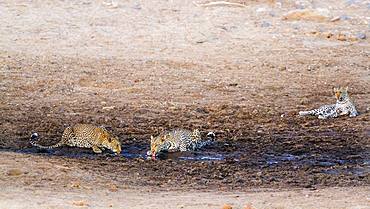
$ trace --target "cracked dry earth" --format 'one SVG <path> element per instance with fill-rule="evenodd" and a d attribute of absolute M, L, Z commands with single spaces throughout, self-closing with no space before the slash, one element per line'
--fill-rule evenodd
<path fill-rule="evenodd" d="M 284 20 L 283 15 L 298 7 L 294 1 L 237 1 L 246 7 L 221 6 L 200 7 L 190 1 L 117 1 L 117 5 L 101 1 L 45 1 L 39 2 L 17 1 L 1 1 L 0 7 L 0 154 L 0 208 L 222 208 L 225 204 L 240 208 L 369 208 L 370 82 L 368 27 L 368 1 L 299 1 L 306 8 L 328 8 L 332 17 L 347 16 L 336 21 L 320 20 Z M 30 133 L 37 131 L 41 135 L 41 144 L 52 144 L 59 140 L 66 126 L 81 122 L 105 126 L 121 139 L 123 153 L 115 157 L 108 153 L 97 155 L 90 150 L 65 147 L 49 151 L 36 149 L 29 144 Z M 147 160 L 145 154 L 149 147 L 150 136 L 175 127 L 198 128 L 204 134 L 213 130 L 218 138 L 213 145 L 195 152 L 171 154 L 161 160 Z M 321 120 L 311 117 L 297 117 L 297 111 L 335 102 L 332 87 L 348 84 L 351 97 L 361 114 L 355 118 L 344 117 L 333 120 Z M 335 38 L 335 34 L 349 34 L 363 38 L 353 39 Z M 321 35 L 329 33 L 334 36 Z"/>

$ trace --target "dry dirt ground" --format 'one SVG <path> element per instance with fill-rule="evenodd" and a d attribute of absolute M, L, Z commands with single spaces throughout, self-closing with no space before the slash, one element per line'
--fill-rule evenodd
<path fill-rule="evenodd" d="M 0 1 L 0 208 L 142 208 L 220 208 L 226 203 L 242 209 L 245 205 L 257 208 L 369 208 L 370 118 L 370 80 L 369 15 L 370 1 L 351 0 L 309 1 L 275 1 L 269 0 L 234 1 L 245 6 L 219 6 L 205 7 L 188 0 L 179 1 L 49 1 Z M 119 137 L 123 146 L 123 155 L 114 157 L 109 153 L 95 155 L 89 150 L 66 147 L 50 151 L 34 149 L 29 143 L 30 133 L 37 131 L 41 136 L 43 144 L 52 144 L 60 139 L 63 129 L 78 122 L 103 125 Z M 166 159 L 153 161 L 145 158 L 150 136 L 175 127 L 198 128 L 204 134 L 211 130 L 217 134 L 217 141 L 211 146 L 196 152 L 169 155 Z M 296 112 L 335 102 L 331 88 L 342 85 L 350 87 L 350 95 L 361 114 L 355 118 L 344 117 L 333 120 L 321 120 L 311 117 L 298 117 Z M 306 9 L 306 15 L 285 16 L 295 9 Z"/>

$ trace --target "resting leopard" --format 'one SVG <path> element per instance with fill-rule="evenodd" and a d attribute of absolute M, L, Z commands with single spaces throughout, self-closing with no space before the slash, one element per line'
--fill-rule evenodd
<path fill-rule="evenodd" d="M 340 87 L 341 88 L 334 88 L 335 96 L 337 100 L 336 99 L 336 104 L 329 105 L 325 105 L 313 110 L 307 111 L 301 111 L 300 110 L 299 115 L 303 116 L 307 115 L 311 115 L 318 116 L 319 119 L 335 118 L 344 115 L 349 115 L 349 117 L 354 117 L 358 115 L 358 113 L 354 105 L 350 99 L 348 93 L 348 87 L 344 88 Z"/>
<path fill-rule="evenodd" d="M 95 153 L 101 153 L 105 148 L 110 150 L 117 154 L 121 153 L 121 146 L 118 138 L 108 132 L 105 128 L 92 125 L 88 124 L 78 124 L 66 128 L 63 133 L 62 138 L 58 143 L 50 146 L 44 146 L 37 143 L 36 140 L 38 140 L 38 133 L 32 133 L 30 143 L 34 146 L 44 149 L 51 149 L 59 147 L 64 145 L 76 147 L 87 148 L 92 148 Z"/>
<path fill-rule="evenodd" d="M 166 152 L 174 152 L 181 151 L 179 152 L 188 151 L 193 151 L 201 148 L 213 142 L 215 138 L 215 134 L 212 132 L 207 133 L 207 140 L 203 140 L 201 137 L 200 130 L 196 129 L 192 131 L 184 129 L 173 129 L 175 130 L 165 132 L 156 137 L 151 136 L 151 150 L 146 153 L 154 157 L 161 153 Z"/>

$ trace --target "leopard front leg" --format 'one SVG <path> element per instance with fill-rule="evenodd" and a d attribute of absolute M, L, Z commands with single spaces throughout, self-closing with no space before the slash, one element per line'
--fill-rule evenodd
<path fill-rule="evenodd" d="M 93 147 L 92 145 L 93 152 L 96 153 L 102 153 L 102 151 L 98 146 L 94 145 Z"/>
<path fill-rule="evenodd" d="M 354 109 L 350 111 L 349 117 L 355 117 L 359 115 L 356 109 Z"/>

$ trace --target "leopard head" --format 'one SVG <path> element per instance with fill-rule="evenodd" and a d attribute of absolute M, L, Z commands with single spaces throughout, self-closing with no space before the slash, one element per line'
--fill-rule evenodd
<path fill-rule="evenodd" d="M 207 135 L 207 140 L 212 141 L 214 141 L 216 137 L 215 133 L 213 132 L 208 132 Z"/>
<path fill-rule="evenodd" d="M 168 150 L 170 147 L 170 143 L 168 143 L 166 135 L 162 135 L 155 137 L 151 136 L 151 147 L 150 154 L 154 157 L 159 154 L 159 153 L 168 151 Z"/>
<path fill-rule="evenodd" d="M 342 102 L 344 102 L 348 100 L 349 99 L 348 92 L 348 87 L 341 87 L 339 88 L 334 88 L 335 98 L 336 96 L 337 101 Z"/>
<path fill-rule="evenodd" d="M 121 153 L 121 146 L 120 142 L 118 138 L 112 134 L 108 133 L 104 128 L 103 131 L 100 135 L 103 147 L 104 147 L 111 150 L 117 155 Z"/>

